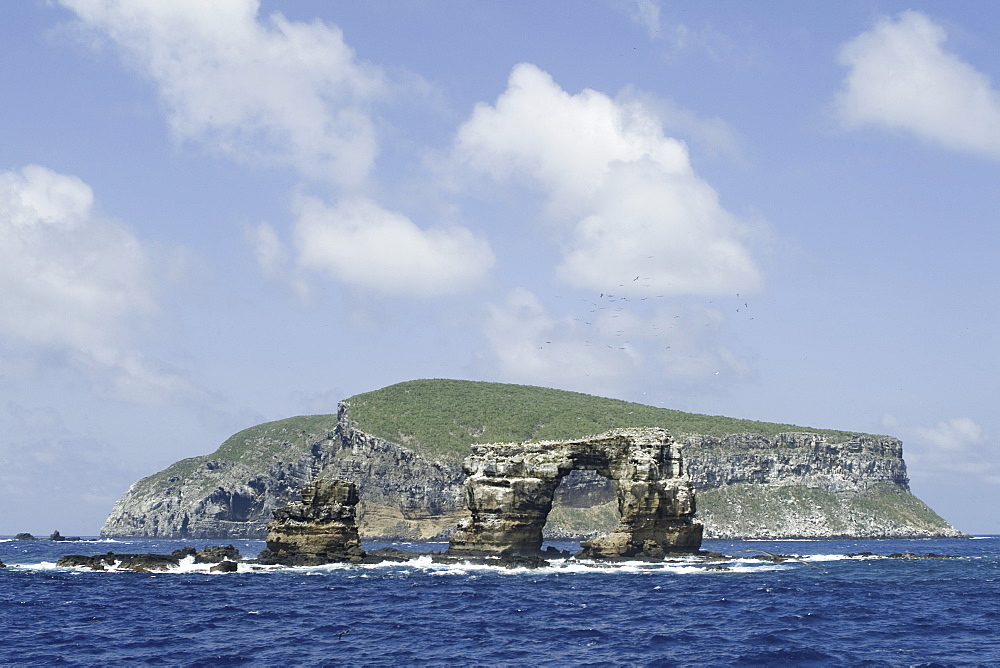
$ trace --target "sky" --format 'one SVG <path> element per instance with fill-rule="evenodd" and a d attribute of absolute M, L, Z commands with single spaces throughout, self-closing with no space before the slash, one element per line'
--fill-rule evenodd
<path fill-rule="evenodd" d="M 208 454 L 238 429 L 289 416 L 335 412 L 337 400 L 415 378 L 455 378 L 540 385 L 701 413 L 899 436 L 914 493 L 963 532 L 1000 534 L 1000 262 L 1000 2 L 845 0 L 836 3 L 615 0 L 523 2 L 381 0 L 377 2 L 27 0 L 0 4 L 0 531 L 94 535 L 129 484 L 182 458 Z"/>

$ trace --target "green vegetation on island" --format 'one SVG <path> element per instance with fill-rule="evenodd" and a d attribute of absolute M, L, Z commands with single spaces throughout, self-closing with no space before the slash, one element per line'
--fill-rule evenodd
<path fill-rule="evenodd" d="M 668 429 L 676 440 L 692 434 L 722 437 L 737 433 L 750 433 L 769 437 L 786 432 L 825 434 L 833 442 L 846 442 L 858 433 L 691 413 L 562 390 L 522 385 L 456 380 L 434 379 L 408 381 L 354 396 L 347 400 L 351 417 L 362 431 L 403 445 L 430 457 L 451 460 L 464 458 L 473 443 L 561 440 L 589 436 L 614 428 L 637 427 L 658 427 Z"/>

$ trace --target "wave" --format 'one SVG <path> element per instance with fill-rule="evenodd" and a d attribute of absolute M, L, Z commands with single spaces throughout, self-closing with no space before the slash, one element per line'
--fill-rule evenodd
<path fill-rule="evenodd" d="M 787 570 L 800 565 L 791 560 L 778 564 L 752 559 L 736 558 L 718 562 L 706 562 L 694 560 L 674 560 L 662 562 L 626 561 L 612 563 L 569 559 L 551 560 L 549 567 L 513 567 L 467 562 L 435 563 L 430 556 L 421 556 L 406 562 L 384 562 L 373 564 L 359 564 L 339 563 L 316 566 L 294 566 L 266 565 L 249 562 L 238 562 L 237 574 L 279 572 L 315 575 L 350 573 L 363 577 L 381 574 L 389 575 L 418 573 L 430 576 L 474 576 L 484 574 L 523 575 L 612 574 L 663 573 L 680 575 L 728 573 L 745 573 Z M 119 568 L 120 561 L 104 570 L 94 570 L 87 566 L 58 566 L 55 562 L 44 561 L 35 563 L 9 564 L 11 568 L 28 570 L 110 574 L 132 572 L 129 568 Z M 210 571 L 214 563 L 196 563 L 192 555 L 181 560 L 177 566 L 149 572 L 152 574 L 198 574 L 215 575 L 223 573 Z"/>
<path fill-rule="evenodd" d="M 868 552 L 851 554 L 829 553 L 797 555 L 729 556 L 720 559 L 708 560 L 693 556 L 688 558 L 676 557 L 660 561 L 621 561 L 611 562 L 572 558 L 550 559 L 549 565 L 540 567 L 512 566 L 460 560 L 437 562 L 432 555 L 424 554 L 405 562 L 387 561 L 370 564 L 334 563 L 315 566 L 291 566 L 259 564 L 251 561 L 237 561 L 237 574 L 279 572 L 318 575 L 342 573 L 363 577 L 380 575 L 393 576 L 420 573 L 431 576 L 475 576 L 487 573 L 509 575 L 531 574 L 541 576 L 579 574 L 637 574 L 662 573 L 679 575 L 741 573 L 757 573 L 792 570 L 810 567 L 823 570 L 818 564 L 888 559 L 892 557 Z M 103 570 L 94 571 L 88 566 L 61 567 L 51 560 L 35 563 L 8 564 L 11 568 L 31 570 L 56 570 L 93 573 L 111 573 L 134 572 L 127 568 L 120 568 L 121 560 Z M 157 574 L 223 574 L 210 569 L 217 563 L 196 563 L 194 555 L 181 558 L 178 565 L 150 572 Z"/>

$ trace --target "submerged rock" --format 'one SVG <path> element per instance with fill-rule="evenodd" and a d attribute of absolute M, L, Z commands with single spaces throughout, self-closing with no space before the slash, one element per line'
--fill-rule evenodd
<path fill-rule="evenodd" d="M 88 567 L 94 570 L 106 570 L 110 568 L 140 572 L 163 571 L 179 566 L 180 558 L 172 554 L 168 555 L 146 553 L 140 554 L 117 554 L 112 551 L 106 554 L 89 556 L 85 555 L 67 555 L 59 559 L 56 565 L 62 567 Z"/>
<path fill-rule="evenodd" d="M 306 484 L 303 489 L 301 502 L 290 504 L 273 512 L 274 518 L 268 525 L 267 547 L 258 557 L 259 563 L 295 566 L 313 566 L 331 563 L 360 563 L 365 556 L 356 524 L 356 508 L 359 498 L 356 485 L 348 481 L 321 479 Z"/>
<path fill-rule="evenodd" d="M 67 537 L 62 536 L 58 530 L 55 530 L 50 536 L 50 540 L 58 542 L 69 541 L 74 542 L 83 540 L 82 538 L 77 536 Z"/>
<path fill-rule="evenodd" d="M 236 561 L 224 560 L 219 563 L 209 568 L 211 572 L 238 572 L 238 565 Z"/>
<path fill-rule="evenodd" d="M 957 555 L 951 555 L 932 553 L 922 554 L 917 554 L 909 552 L 903 553 L 893 553 L 888 556 L 888 558 L 907 559 L 941 559 L 958 558 Z"/>
<path fill-rule="evenodd" d="M 94 570 L 129 570 L 137 572 L 165 571 L 179 566 L 181 561 L 189 557 L 194 557 L 195 563 L 231 563 L 234 567 L 241 558 L 237 549 L 231 545 L 225 546 L 208 546 L 201 553 L 192 547 L 186 547 L 165 555 L 148 553 L 136 554 L 118 554 L 113 552 L 97 555 L 67 555 L 57 560 L 57 567 L 88 567 Z M 210 570 L 236 569 L 230 566 L 226 566 L 221 569 L 213 566 Z"/>

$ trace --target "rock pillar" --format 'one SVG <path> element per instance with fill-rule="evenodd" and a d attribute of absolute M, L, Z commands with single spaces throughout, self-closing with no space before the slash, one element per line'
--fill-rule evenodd
<path fill-rule="evenodd" d="M 268 524 L 267 548 L 259 554 L 258 560 L 265 564 L 300 565 L 308 566 L 342 562 L 360 562 L 364 556 L 355 519 L 359 496 L 354 482 L 320 479 L 306 484 L 303 488 L 301 501 L 272 511 L 275 518 Z"/>

